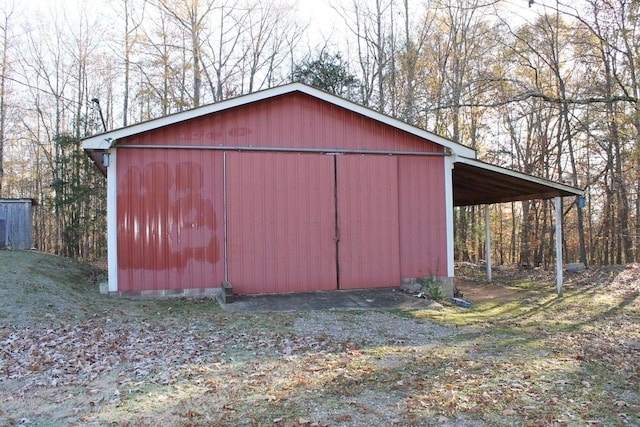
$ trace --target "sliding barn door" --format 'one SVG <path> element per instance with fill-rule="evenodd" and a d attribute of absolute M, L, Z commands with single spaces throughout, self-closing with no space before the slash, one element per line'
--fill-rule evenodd
<path fill-rule="evenodd" d="M 337 204 L 337 212 L 339 235 L 338 255 L 339 289 L 346 289 L 399 286 L 400 277 L 397 157 L 381 156 L 343 155 L 336 158 Z"/>
<path fill-rule="evenodd" d="M 227 243 L 228 277 L 237 293 L 265 293 L 333 290 L 337 288 L 335 229 L 335 185 L 333 157 L 313 154 L 269 153 L 226 153 Z"/>

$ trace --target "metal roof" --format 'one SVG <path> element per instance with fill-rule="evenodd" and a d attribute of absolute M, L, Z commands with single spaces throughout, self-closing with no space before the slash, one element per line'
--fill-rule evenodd
<path fill-rule="evenodd" d="M 583 191 L 574 187 L 529 175 L 476 160 L 460 157 L 454 162 L 453 177 L 453 197 L 455 206 L 465 206 L 538 199 L 546 199 L 561 196 L 580 196 L 585 195 Z"/>

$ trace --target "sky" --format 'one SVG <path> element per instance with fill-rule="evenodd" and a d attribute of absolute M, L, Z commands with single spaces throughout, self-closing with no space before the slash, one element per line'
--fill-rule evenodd
<path fill-rule="evenodd" d="M 299 12 L 298 16 L 302 22 L 309 23 L 309 36 L 313 39 L 323 41 L 326 37 L 335 40 L 337 33 L 343 32 L 344 26 L 341 18 L 334 7 L 351 4 L 354 0 L 283 0 L 295 6 Z M 64 5 L 64 9 L 69 13 L 83 8 L 78 5 L 88 6 L 92 10 L 108 15 L 108 10 L 123 0 L 0 0 L 6 4 L 14 4 L 20 8 L 25 8 L 30 11 L 51 9 L 55 5 Z M 528 7 L 528 0 L 501 0 L 501 4 L 506 7 L 505 16 L 510 20 L 523 18 L 541 11 L 543 2 L 548 0 L 536 0 L 533 7 Z M 428 4 L 429 0 L 410 0 L 410 3 L 414 3 L 414 10 L 418 10 L 418 5 Z M 368 0 L 372 6 L 375 4 L 374 0 Z"/>
<path fill-rule="evenodd" d="M 328 37 L 334 40 L 336 39 L 336 31 L 340 32 L 343 25 L 341 19 L 334 9 L 331 4 L 338 5 L 342 3 L 350 3 L 354 0 L 283 0 L 296 7 L 300 21 L 308 24 L 308 32 L 307 36 L 310 40 L 310 44 L 314 45 Z M 9 5 L 14 4 L 18 10 L 24 13 L 50 11 L 57 9 L 64 10 L 67 14 L 66 18 L 71 19 L 70 13 L 81 10 L 84 6 L 88 6 L 89 10 L 105 15 L 109 15 L 110 10 L 123 0 L 0 0 L 0 2 Z"/>

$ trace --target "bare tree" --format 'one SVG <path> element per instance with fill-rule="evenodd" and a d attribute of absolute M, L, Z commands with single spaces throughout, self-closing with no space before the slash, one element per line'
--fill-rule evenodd
<path fill-rule="evenodd" d="M 217 26 L 217 31 L 213 32 L 207 40 L 208 66 L 204 70 L 214 101 L 219 101 L 235 94 L 242 93 L 234 79 L 235 74 L 239 72 L 243 58 L 237 53 L 240 49 L 242 38 L 242 33 L 241 29 L 245 26 L 245 22 L 248 18 L 248 11 L 244 9 L 239 9 L 236 4 L 226 4 L 219 7 L 214 21 Z M 207 70 L 210 66 L 214 71 L 214 76 Z"/>
<path fill-rule="evenodd" d="M 274 73 L 285 61 L 288 53 L 284 48 L 287 40 L 286 35 L 291 33 L 300 34 L 301 26 L 292 18 L 292 7 L 281 3 L 271 2 L 267 3 L 259 2 L 256 6 L 251 8 L 245 21 L 245 54 L 243 54 L 246 71 L 243 75 L 248 74 L 248 82 L 245 89 L 250 92 L 263 88 L 274 81 Z"/>
<path fill-rule="evenodd" d="M 137 63 L 137 77 L 139 81 L 139 86 L 136 98 L 139 107 L 138 120 L 142 121 L 159 116 L 164 116 L 173 111 L 180 110 L 186 107 L 181 95 L 185 92 L 184 81 L 181 76 L 186 72 L 183 65 L 176 65 L 172 57 L 173 47 L 179 43 L 178 37 L 173 33 L 167 16 L 161 14 L 157 18 L 152 20 L 153 27 L 142 29 L 140 45 L 143 50 L 139 55 Z"/>
<path fill-rule="evenodd" d="M 403 100 L 401 110 L 400 117 L 404 120 L 411 124 L 416 123 L 419 112 L 417 103 L 419 80 L 422 77 L 426 77 L 421 74 L 419 66 L 425 44 L 429 36 L 433 31 L 434 14 L 425 13 L 423 18 L 418 21 L 418 25 L 412 26 L 412 17 L 415 13 L 410 7 L 409 0 L 403 0 L 403 41 L 404 46 L 397 56 L 398 58 L 400 73 L 400 79 L 398 83 L 398 95 L 399 99 Z"/>
<path fill-rule="evenodd" d="M 5 3 L 5 8 L 2 9 L 2 20 L 0 23 L 0 197 L 2 194 L 2 187 L 4 176 L 4 160 L 3 156 L 4 150 L 5 133 L 7 110 L 6 96 L 7 90 L 7 85 L 10 67 L 9 60 L 9 42 L 10 26 L 12 23 L 13 7 Z"/>
<path fill-rule="evenodd" d="M 207 19 L 209 15 L 214 8 L 215 0 L 156 0 L 159 7 L 176 21 L 186 32 L 190 39 L 193 85 L 192 100 L 193 107 L 199 107 L 201 100 L 202 70 L 202 44 L 205 37 Z"/>
<path fill-rule="evenodd" d="M 631 114 L 631 120 L 634 130 L 635 148 L 630 146 L 629 151 L 640 152 L 640 103 L 636 60 L 639 47 L 637 33 L 634 41 L 634 30 L 638 23 L 637 17 L 631 10 L 639 5 L 623 0 L 616 2 L 607 2 L 599 0 L 589 0 L 589 17 L 574 15 L 594 37 L 592 48 L 599 60 L 600 66 L 594 65 L 600 70 L 603 81 L 600 90 L 604 103 L 608 137 L 606 149 L 611 180 L 608 193 L 615 200 L 617 219 L 612 225 L 612 231 L 617 235 L 616 263 L 629 262 L 637 258 L 637 244 L 634 258 L 634 241 L 630 219 L 631 210 L 628 185 L 625 178 L 625 158 L 627 158 L 623 126 L 624 118 L 627 113 L 616 99 L 619 91 L 635 100 L 630 106 L 635 114 Z M 639 200 L 636 193 L 636 212 L 640 212 Z M 636 213 L 636 230 L 640 230 L 639 217 Z M 619 59 L 620 54 L 624 60 Z"/>
<path fill-rule="evenodd" d="M 144 17 L 144 5 L 147 3 L 143 1 L 140 13 L 136 15 L 135 4 L 135 0 L 122 0 L 122 18 L 124 22 L 124 54 L 123 58 L 124 68 L 123 107 L 123 126 L 127 126 L 129 114 L 131 69 L 132 55 L 135 44 L 138 38 L 137 33 L 143 23 Z"/>
<path fill-rule="evenodd" d="M 360 0 L 353 0 L 350 8 L 344 7 L 333 7 L 342 17 L 348 29 L 356 39 L 357 53 L 362 85 L 361 94 L 362 103 L 367 106 L 371 106 L 382 112 L 386 109 L 385 87 L 387 70 L 389 63 L 387 45 L 389 41 L 388 37 L 390 29 L 388 19 L 392 6 L 393 0 L 375 0 L 374 4 Z"/>

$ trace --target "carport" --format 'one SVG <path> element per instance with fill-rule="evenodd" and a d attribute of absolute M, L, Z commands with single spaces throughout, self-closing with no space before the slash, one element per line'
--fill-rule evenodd
<path fill-rule="evenodd" d="M 557 294 L 562 297 L 563 273 L 562 234 L 562 197 L 584 197 L 584 191 L 562 184 L 529 175 L 476 160 L 463 157 L 457 157 L 454 162 L 452 177 L 454 206 L 460 207 L 469 206 L 485 205 L 486 259 L 486 268 L 488 281 L 492 281 L 492 271 L 489 205 L 498 203 L 539 199 L 554 199 L 555 212 L 556 258 Z"/>

